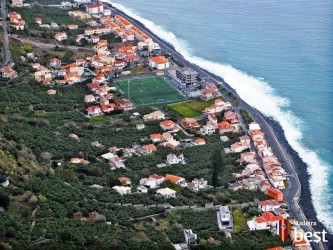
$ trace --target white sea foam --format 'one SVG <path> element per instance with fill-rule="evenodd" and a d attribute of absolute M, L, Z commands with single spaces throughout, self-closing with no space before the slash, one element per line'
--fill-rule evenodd
<path fill-rule="evenodd" d="M 288 110 L 289 101 L 285 98 L 278 96 L 274 89 L 260 77 L 254 77 L 232 67 L 232 66 L 206 60 L 206 59 L 193 55 L 192 49 L 188 45 L 186 41 L 177 38 L 172 32 L 168 31 L 149 20 L 142 18 L 132 10 L 127 8 L 120 4 L 112 2 L 115 7 L 139 21 L 157 35 L 174 46 L 175 50 L 179 52 L 189 61 L 223 78 L 246 102 L 259 110 L 263 113 L 275 119 L 282 127 L 288 141 L 291 146 L 308 166 L 308 171 L 310 175 L 310 189 L 314 206 L 318 219 L 333 233 L 333 222 L 332 209 L 329 203 L 332 197 L 333 190 L 328 190 L 328 166 L 320 160 L 317 154 L 304 146 L 302 142 L 303 135 L 301 131 L 301 121 Z"/>

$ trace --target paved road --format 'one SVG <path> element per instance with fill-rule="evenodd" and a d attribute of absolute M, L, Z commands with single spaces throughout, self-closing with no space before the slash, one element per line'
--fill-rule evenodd
<path fill-rule="evenodd" d="M 234 97 L 236 97 L 239 103 L 238 107 L 234 105 L 235 111 L 239 114 L 241 109 L 247 110 L 252 118 L 259 123 L 264 133 L 269 144 L 272 148 L 275 154 L 282 163 L 287 173 L 292 174 L 289 176 L 290 182 L 290 188 L 283 191 L 285 197 L 285 201 L 289 206 L 296 219 L 300 222 L 306 221 L 306 218 L 298 203 L 300 199 L 301 191 L 301 184 L 296 171 L 296 167 L 292 157 L 288 154 L 283 146 L 280 142 L 275 132 L 267 120 L 267 118 L 239 97 L 235 90 L 230 87 L 224 80 L 205 70 L 189 62 L 170 45 L 158 37 L 144 26 L 139 23 L 134 19 L 120 11 L 114 8 L 110 8 L 114 14 L 117 14 L 125 17 L 138 26 L 158 43 L 164 51 L 171 54 L 174 58 L 185 66 L 189 66 L 195 70 L 208 81 L 218 83 L 222 83 L 222 87 L 232 93 Z M 307 232 L 312 232 L 315 230 L 310 226 L 301 226 Z M 312 244 L 313 249 L 324 249 L 323 245 Z M 232 101 L 229 96 L 225 95 L 224 98 L 228 101 Z"/>
<path fill-rule="evenodd" d="M 1 0 L 1 8 L 3 23 L 2 21 L 3 33 L 3 52 L 2 50 L 3 56 L 3 65 L 7 65 L 10 61 L 10 52 L 9 47 L 8 30 L 8 26 L 7 17 L 6 0 Z"/>

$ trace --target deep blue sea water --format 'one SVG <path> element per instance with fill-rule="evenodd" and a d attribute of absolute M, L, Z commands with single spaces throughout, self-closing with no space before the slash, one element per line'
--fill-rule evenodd
<path fill-rule="evenodd" d="M 163 38 L 171 43 L 189 60 L 221 76 L 249 103 L 264 113 L 273 117 L 282 125 L 288 141 L 308 165 L 308 171 L 311 176 L 310 187 L 315 209 L 319 220 L 333 231 L 333 87 L 333 2 L 329 0 L 291 0 L 287 1 L 279 0 L 208 0 L 204 1 L 194 0 L 171 0 L 167 1 L 139 0 L 117 0 L 112 2 L 119 8 L 125 7 L 125 12 L 131 14 L 135 13 L 146 26 Z"/>

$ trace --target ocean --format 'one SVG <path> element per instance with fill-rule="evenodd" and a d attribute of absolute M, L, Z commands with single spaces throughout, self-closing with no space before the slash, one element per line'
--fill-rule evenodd
<path fill-rule="evenodd" d="M 306 0 L 254 0 L 250 1 L 242 0 L 199 1 L 187 0 L 158 1 L 148 0 L 117 0 L 110 2 L 117 8 L 134 17 L 159 36 L 170 43 L 188 60 L 222 77 L 243 99 L 266 115 L 276 120 L 283 128 L 287 141 L 307 165 L 303 171 L 309 172 L 311 197 L 318 220 L 324 224 L 329 231 L 333 233 L 333 88 L 333 42 L 333 2 L 329 0 L 310 1 Z"/>

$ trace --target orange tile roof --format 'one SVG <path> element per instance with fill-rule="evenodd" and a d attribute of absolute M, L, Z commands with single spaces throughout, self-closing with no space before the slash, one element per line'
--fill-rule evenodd
<path fill-rule="evenodd" d="M 152 59 L 151 60 L 155 62 L 157 64 L 162 64 L 168 62 L 168 60 L 163 56 L 154 56 L 150 58 Z"/>
<path fill-rule="evenodd" d="M 199 143 L 205 143 L 205 140 L 202 138 L 198 138 L 194 140 L 196 141 L 194 142 Z"/>
<path fill-rule="evenodd" d="M 123 45 L 125 46 L 121 46 L 119 49 L 120 53 L 121 52 L 133 51 L 135 48 L 134 46 L 130 45 Z"/>
<path fill-rule="evenodd" d="M 156 174 L 153 174 L 149 176 L 149 178 L 158 179 L 162 179 L 165 177 L 161 176 L 160 176 Z"/>
<path fill-rule="evenodd" d="M 175 124 L 173 121 L 169 120 L 165 120 L 161 122 L 160 121 L 160 125 L 167 127 L 172 126 L 176 125 Z"/>
<path fill-rule="evenodd" d="M 233 128 L 231 124 L 226 121 L 221 121 L 223 122 L 218 123 L 218 128 L 223 129 L 229 129 Z"/>
<path fill-rule="evenodd" d="M 166 175 L 165 180 L 175 183 L 179 182 L 182 178 L 183 180 L 183 178 L 178 176 L 172 175 Z"/>
<path fill-rule="evenodd" d="M 150 137 L 152 139 L 163 139 L 164 138 L 163 135 L 159 134 L 151 134 Z"/>
<path fill-rule="evenodd" d="M 151 144 L 143 146 L 144 150 L 149 151 L 153 151 L 157 150 L 156 146 L 154 144 Z"/>
<path fill-rule="evenodd" d="M 125 177 L 118 177 L 120 178 L 116 178 L 122 183 L 126 183 L 130 181 L 130 179 Z"/>
<path fill-rule="evenodd" d="M 264 223 L 268 221 L 266 219 L 262 217 L 259 217 L 254 220 L 258 223 Z"/>

